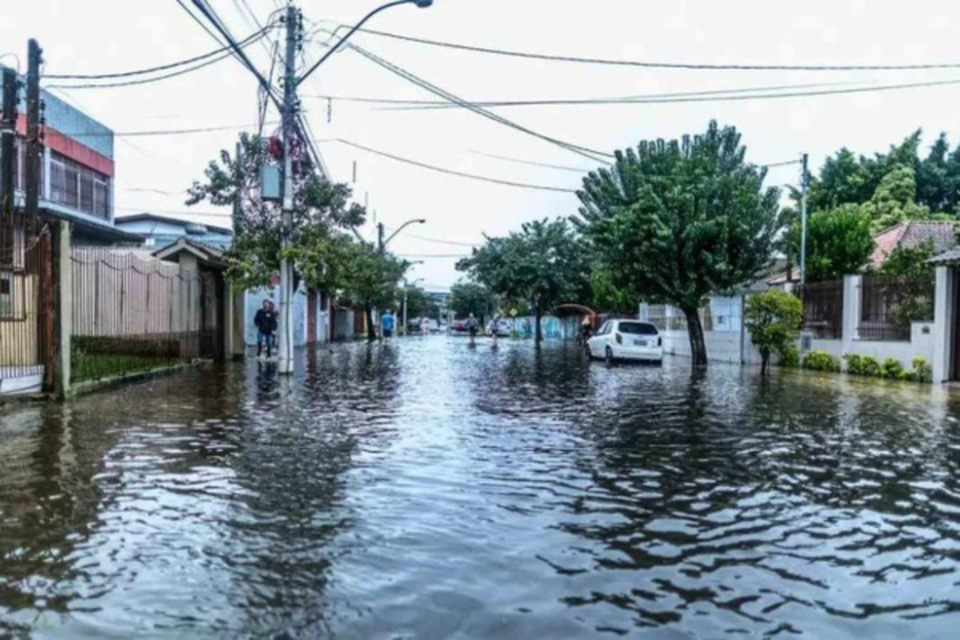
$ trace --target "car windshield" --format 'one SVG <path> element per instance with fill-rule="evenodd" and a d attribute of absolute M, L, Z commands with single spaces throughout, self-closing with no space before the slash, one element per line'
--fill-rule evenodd
<path fill-rule="evenodd" d="M 652 324 L 637 322 L 621 322 L 619 325 L 619 330 L 621 333 L 635 335 L 657 335 L 658 333 L 657 329 Z"/>

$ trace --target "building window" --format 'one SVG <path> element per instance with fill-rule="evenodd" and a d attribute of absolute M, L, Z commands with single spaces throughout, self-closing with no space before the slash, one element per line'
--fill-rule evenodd
<path fill-rule="evenodd" d="M 97 172 L 53 152 L 50 160 L 51 174 L 51 187 L 49 197 L 50 201 L 105 219 L 109 219 L 109 178 Z"/>
<path fill-rule="evenodd" d="M 8 272 L 2 272 L 0 275 L 0 320 L 21 320 L 25 317 L 24 310 L 24 293 L 22 284 L 23 276 Z"/>

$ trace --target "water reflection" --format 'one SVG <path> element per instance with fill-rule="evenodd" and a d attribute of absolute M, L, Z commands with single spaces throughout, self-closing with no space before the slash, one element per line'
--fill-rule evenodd
<path fill-rule="evenodd" d="M 605 367 L 571 346 L 535 349 L 505 340 L 497 351 L 453 339 L 431 338 L 324 348 L 304 355 L 292 379 L 278 376 L 274 364 L 259 362 L 189 373 L 87 398 L 63 407 L 27 407 L 0 418 L 0 635 L 96 636 L 299 635 L 341 637 L 710 637 L 802 633 L 812 637 L 953 637 L 960 611 L 960 427 L 960 402 L 950 394 L 928 388 L 791 374 L 760 381 L 753 372 L 718 365 L 704 372 L 671 361 L 663 367 Z"/>

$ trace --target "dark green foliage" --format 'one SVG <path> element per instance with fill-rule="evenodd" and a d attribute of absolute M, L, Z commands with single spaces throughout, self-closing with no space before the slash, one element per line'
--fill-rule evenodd
<path fill-rule="evenodd" d="M 457 269 L 468 273 L 473 280 L 484 285 L 493 293 L 505 299 L 528 301 L 534 312 L 537 344 L 542 341 L 540 318 L 554 307 L 565 302 L 579 302 L 589 289 L 589 263 L 584 248 L 573 234 L 567 221 L 563 219 L 545 220 L 522 224 L 521 231 L 497 238 L 489 238 L 483 246 L 474 250 L 471 257 L 461 260 L 457 265 Z"/>
<path fill-rule="evenodd" d="M 891 358 L 886 358 L 881 365 L 881 377 L 894 380 L 898 380 L 901 379 L 904 373 L 904 369 L 901 363 L 895 359 Z"/>
<path fill-rule="evenodd" d="M 824 351 L 812 351 L 804 356 L 802 362 L 802 368 L 813 371 L 826 372 L 840 372 L 841 368 L 841 363 L 837 358 Z"/>
<path fill-rule="evenodd" d="M 932 368 L 924 358 L 918 357 L 913 360 L 912 363 L 917 382 L 932 382 Z"/>
<path fill-rule="evenodd" d="M 634 299 L 677 305 L 687 318 L 694 363 L 706 364 L 707 356 L 698 309 L 707 294 L 734 290 L 759 278 L 770 265 L 774 239 L 779 227 L 779 191 L 763 186 L 765 170 L 745 162 L 746 150 L 736 129 L 711 123 L 704 134 L 673 140 L 642 141 L 638 148 L 617 152 L 614 167 L 591 172 L 578 195 L 582 204 L 576 223 L 591 244 L 593 257 L 601 262 L 611 276 L 613 284 Z"/>
<path fill-rule="evenodd" d="M 893 276 L 919 276 L 932 275 L 936 268 L 927 261 L 937 255 L 932 240 L 913 247 L 899 245 L 890 252 L 880 270 L 881 274 Z"/>
<path fill-rule="evenodd" d="M 457 318 L 466 318 L 472 313 L 477 318 L 484 322 L 488 314 L 493 312 L 494 300 L 492 294 L 485 286 L 470 282 L 456 284 L 451 288 L 450 307 Z"/>
<path fill-rule="evenodd" d="M 807 247 L 808 254 L 807 265 L 807 281 L 813 282 L 837 280 L 849 275 L 861 272 L 867 265 L 875 247 L 869 216 L 862 211 L 860 207 L 852 205 L 842 205 L 836 209 L 814 213 L 808 220 Z M 800 236 L 799 228 L 795 226 L 792 232 L 795 249 L 799 256 Z"/>
<path fill-rule="evenodd" d="M 203 183 L 196 180 L 189 190 L 188 206 L 205 201 L 217 206 L 239 206 L 239 215 L 233 215 L 234 241 L 225 255 L 229 266 L 227 274 L 232 281 L 249 288 L 268 286 L 281 261 L 281 220 L 279 203 L 262 201 L 259 196 L 259 177 L 261 164 L 266 161 L 262 139 L 244 132 L 240 137 L 240 158 L 223 150 L 218 161 L 211 161 L 206 169 Z M 351 190 L 347 185 L 330 183 L 312 173 L 295 178 L 293 223 L 291 235 L 293 246 L 287 257 L 294 262 L 295 280 L 305 279 L 310 286 L 324 286 L 321 276 L 329 263 L 323 261 L 334 259 L 338 255 L 336 249 L 326 245 L 344 242 L 342 231 L 358 227 L 364 223 L 366 213 L 362 206 L 350 202 Z"/>
<path fill-rule="evenodd" d="M 809 202 L 812 210 L 830 209 L 843 204 L 863 204 L 872 200 L 885 177 L 897 166 L 909 169 L 912 175 L 915 204 L 930 211 L 956 214 L 960 203 L 960 146 L 952 150 L 944 133 L 931 146 L 926 156 L 920 154 L 922 132 L 917 131 L 886 153 L 869 157 L 856 155 L 848 149 L 842 149 L 824 163 L 817 178 L 812 181 Z M 907 184 L 900 179 L 900 185 Z"/>
<path fill-rule="evenodd" d="M 783 360 L 790 350 L 795 349 L 795 343 L 799 335 L 799 330 L 803 317 L 803 307 L 801 301 L 793 294 L 780 290 L 772 290 L 751 296 L 747 300 L 745 312 L 745 321 L 753 343 L 760 352 L 762 359 L 761 373 L 766 373 L 771 353 L 778 353 Z"/>

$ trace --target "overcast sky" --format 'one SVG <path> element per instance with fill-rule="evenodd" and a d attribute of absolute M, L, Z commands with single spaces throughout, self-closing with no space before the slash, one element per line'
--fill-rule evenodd
<path fill-rule="evenodd" d="M 960 6 L 949 0 L 902 2 L 823 0 L 789 3 L 764 0 L 663 0 L 658 2 L 631 0 L 436 0 L 433 9 L 400 6 L 377 16 L 369 28 L 441 40 L 515 50 L 587 57 L 693 63 L 796 64 L 888 64 L 960 62 L 956 40 L 960 19 Z M 411 274 L 434 286 L 456 282 L 455 257 L 486 235 L 504 234 L 529 219 L 575 213 L 578 202 L 573 194 L 513 188 L 442 175 L 375 156 L 329 139 L 339 138 L 426 163 L 506 180 L 575 189 L 583 176 L 574 171 L 519 164 L 489 155 L 589 170 L 593 163 L 568 151 L 458 109 L 405 111 L 334 99 L 330 123 L 323 95 L 428 100 L 434 97 L 349 50 L 337 54 L 301 87 L 304 107 L 334 180 L 350 182 L 357 162 L 355 194 L 389 229 L 418 216 L 429 221 L 398 236 L 390 246 L 396 253 L 425 259 Z M 501 108 L 498 113 L 541 133 L 590 148 L 609 150 L 635 145 L 639 140 L 701 131 L 711 118 L 741 128 L 752 162 L 771 163 L 794 159 L 806 150 L 814 166 L 843 145 L 863 154 L 880 151 L 921 127 L 928 143 L 941 130 L 960 140 L 960 85 L 891 92 L 749 101 L 603 106 Z M 876 84 L 960 79 L 960 70 L 820 73 L 662 70 L 521 60 L 441 49 L 358 33 L 354 42 L 466 100 L 580 99 L 771 86 L 839 83 Z M 0 54 L 15 52 L 25 61 L 26 38 L 37 37 L 45 49 L 46 73 L 108 73 L 160 65 L 210 51 L 218 45 L 172 0 L 29 0 L 0 8 Z M 251 125 L 256 122 L 256 83 L 232 58 L 182 77 L 138 87 L 57 92 L 117 132 Z M 228 225 L 227 211 L 208 218 L 186 213 L 183 192 L 221 148 L 233 148 L 236 130 L 200 134 L 117 138 L 117 216 L 150 210 Z M 381 3 L 364 0 L 300 0 L 310 33 L 303 59 L 313 61 L 324 51 L 325 29 L 354 22 Z M 234 33 L 241 38 L 255 30 L 236 0 L 209 0 Z M 247 0 L 261 22 L 272 20 L 281 0 Z M 797 166 L 770 170 L 770 184 L 797 183 Z M 270 65 L 266 46 L 247 49 L 260 67 Z M 415 236 L 462 244 L 441 244 Z"/>

